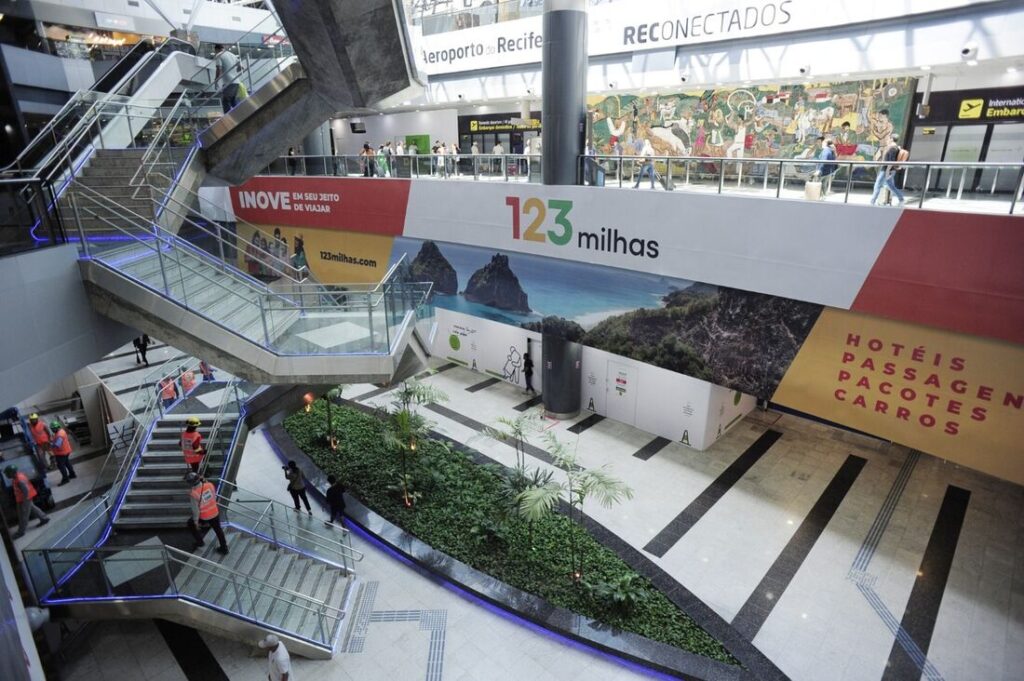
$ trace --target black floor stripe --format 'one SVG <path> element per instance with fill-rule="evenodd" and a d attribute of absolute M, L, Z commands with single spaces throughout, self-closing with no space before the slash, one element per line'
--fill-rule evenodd
<path fill-rule="evenodd" d="M 796 531 L 735 617 L 732 622 L 733 627 L 748 640 L 753 640 L 840 505 L 866 463 L 866 459 L 849 454 L 845 461 L 813 506 Z"/>
<path fill-rule="evenodd" d="M 222 669 L 206 643 L 195 629 L 157 618 L 154 622 L 186 677 L 191 681 L 229 681 L 228 677 Z"/>
<path fill-rule="evenodd" d="M 901 681 L 905 679 L 920 679 L 928 651 L 970 498 L 971 493 L 967 490 L 950 485 L 947 489 L 917 574 L 901 623 L 901 628 L 891 650 L 882 681 Z M 907 653 L 906 642 L 901 644 L 900 636 L 906 634 L 921 653 L 921 659 L 915 660 Z"/>
<path fill-rule="evenodd" d="M 495 377 L 491 377 L 471 386 L 467 387 L 465 391 L 472 393 L 485 389 L 497 383 L 501 382 L 501 379 Z"/>
<path fill-rule="evenodd" d="M 779 431 L 767 430 L 704 490 L 679 514 L 645 546 L 644 550 L 658 557 L 663 557 L 713 506 L 761 457 L 782 435 Z"/>
<path fill-rule="evenodd" d="M 585 431 L 604 420 L 605 417 L 597 414 L 593 414 L 572 426 L 567 429 L 570 433 L 579 434 Z"/>
<path fill-rule="evenodd" d="M 424 406 L 428 409 L 440 415 L 457 422 L 478 432 L 484 432 L 486 428 L 485 424 L 481 423 L 443 406 L 433 403 Z M 552 457 L 546 451 L 528 443 L 524 443 L 524 451 L 531 456 L 546 463 L 553 465 L 557 465 Z M 512 441 L 503 441 L 511 447 L 515 447 Z"/>
<path fill-rule="evenodd" d="M 152 368 L 152 362 L 150 366 L 142 365 L 136 365 L 130 368 L 98 375 L 98 379 L 105 380 L 114 377 L 119 376 L 138 371 L 148 370 Z M 167 360 L 160 360 L 160 363 L 167 361 L 175 361 L 187 358 L 189 356 L 184 354 L 180 354 Z"/>
<path fill-rule="evenodd" d="M 355 397 L 353 401 L 361 402 L 386 393 L 394 389 L 397 386 L 386 386 L 368 392 Z"/>
<path fill-rule="evenodd" d="M 668 445 L 671 441 L 662 437 L 656 437 L 642 448 L 633 454 L 633 456 L 642 460 L 648 460 L 661 450 Z"/>
<path fill-rule="evenodd" d="M 542 404 L 542 395 L 536 395 L 530 399 L 515 406 L 514 409 L 520 412 L 524 412 L 538 405 Z"/>
<path fill-rule="evenodd" d="M 415 380 L 422 380 L 435 374 L 445 372 L 460 365 L 450 362 L 431 370 L 427 370 L 415 376 Z"/>

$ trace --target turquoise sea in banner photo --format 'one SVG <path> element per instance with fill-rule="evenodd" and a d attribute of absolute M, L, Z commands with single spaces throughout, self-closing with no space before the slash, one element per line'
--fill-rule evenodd
<path fill-rule="evenodd" d="M 532 314 L 519 314 L 468 301 L 461 294 L 473 273 L 490 262 L 496 250 L 434 242 L 457 273 L 459 295 L 437 295 L 434 303 L 440 307 L 510 324 L 536 321 L 545 316 L 554 315 L 575 321 L 588 329 L 607 317 L 640 308 L 653 308 L 662 306 L 662 297 L 673 290 L 685 288 L 693 282 L 658 275 L 529 255 L 507 253 L 511 270 L 518 277 L 520 285 L 527 295 Z M 415 258 L 423 242 L 419 239 L 395 238 L 391 261 L 392 265 L 404 254 L 411 260 Z"/>

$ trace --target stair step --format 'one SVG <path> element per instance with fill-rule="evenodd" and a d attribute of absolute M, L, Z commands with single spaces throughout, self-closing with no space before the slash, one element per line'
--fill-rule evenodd
<path fill-rule="evenodd" d="M 137 529 L 164 529 L 170 527 L 185 527 L 190 514 L 186 513 L 184 514 L 179 514 L 156 517 L 152 516 L 128 516 L 124 517 L 119 515 L 115 523 L 116 527 L 123 527 Z"/>

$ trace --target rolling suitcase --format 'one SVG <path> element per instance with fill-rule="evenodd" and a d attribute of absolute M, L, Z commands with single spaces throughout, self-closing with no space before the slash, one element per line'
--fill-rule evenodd
<path fill-rule="evenodd" d="M 821 198 L 821 181 L 807 181 L 805 184 L 805 199 L 817 201 Z"/>

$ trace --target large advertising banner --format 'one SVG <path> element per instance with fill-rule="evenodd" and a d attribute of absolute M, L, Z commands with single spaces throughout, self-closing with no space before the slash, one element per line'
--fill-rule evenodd
<path fill-rule="evenodd" d="M 756 37 L 872 21 L 983 3 L 990 0 L 905 0 L 895 3 L 884 0 L 831 0 L 825 9 L 818 0 L 704 0 L 698 4 L 687 0 L 621 0 L 596 4 L 588 9 L 588 54 L 602 55 Z M 414 33 L 413 42 L 418 64 L 423 71 L 431 75 L 537 62 L 541 62 L 543 39 L 543 18 L 539 11 L 529 11 L 530 17 L 508 21 L 513 17 L 501 13 L 499 5 L 516 5 L 511 3 L 462 2 L 464 9 L 473 10 L 460 16 L 448 3 L 440 4 L 425 0 L 416 0 L 407 12 L 414 19 L 430 13 L 424 7 L 436 5 L 454 18 L 450 26 L 456 30 L 428 33 L 422 30 Z"/>
<path fill-rule="evenodd" d="M 954 461 L 1024 485 L 1024 346 L 946 332 L 845 311 L 825 309 L 772 397 L 775 402 Z"/>
<path fill-rule="evenodd" d="M 232 205 L 236 216 L 248 222 L 261 225 L 291 226 L 360 232 L 394 236 L 402 234 L 406 213 L 410 181 L 397 179 L 379 183 L 368 183 L 355 178 L 271 176 L 250 178 L 243 186 L 231 188 Z"/>

